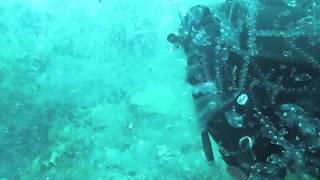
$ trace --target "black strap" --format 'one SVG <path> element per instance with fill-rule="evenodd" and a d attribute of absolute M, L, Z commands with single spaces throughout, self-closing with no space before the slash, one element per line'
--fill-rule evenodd
<path fill-rule="evenodd" d="M 213 161 L 214 159 L 214 155 L 213 153 L 211 144 L 209 134 L 207 130 L 206 130 L 202 132 L 201 135 L 201 136 L 203 147 L 204 152 L 208 161 Z"/>

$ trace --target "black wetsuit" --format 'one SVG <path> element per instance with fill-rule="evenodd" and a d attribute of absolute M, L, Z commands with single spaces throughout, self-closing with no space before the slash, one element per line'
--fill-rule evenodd
<path fill-rule="evenodd" d="M 268 179 L 283 178 L 288 170 L 295 170 L 298 160 L 304 163 L 303 168 L 312 175 L 319 178 L 320 142 L 320 92 L 320 41 L 310 43 L 311 38 L 320 38 L 319 34 L 313 30 L 318 27 L 302 24 L 313 20 L 308 10 L 303 7 L 292 8 L 281 4 L 266 3 L 262 0 L 243 5 L 241 1 L 229 1 L 221 5 L 215 13 L 211 13 L 208 7 L 198 6 L 191 8 L 182 21 L 179 33 L 181 39 L 180 44 L 183 48 L 187 56 L 187 80 L 196 90 L 193 96 L 197 111 L 201 115 L 199 119 L 204 128 L 202 135 L 203 141 L 207 139 L 209 133 L 219 145 L 220 151 L 227 164 L 238 168 L 253 179 Z M 204 147 L 208 160 L 214 160 L 208 142 L 204 142 Z M 238 100 L 241 95 L 248 97 L 247 103 L 241 104 Z M 216 85 L 216 91 L 211 91 L 208 85 L 213 81 Z M 213 103 L 217 104 L 213 109 L 207 108 Z M 297 26 L 301 28 L 290 29 Z M 229 119 L 226 114 L 231 114 Z"/>

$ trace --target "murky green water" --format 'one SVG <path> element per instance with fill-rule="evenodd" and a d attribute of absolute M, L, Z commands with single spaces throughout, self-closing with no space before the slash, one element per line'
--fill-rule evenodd
<path fill-rule="evenodd" d="M 178 13 L 200 2 L 173 0 L 154 1 L 134 0 L 114 1 L 104 0 L 100 1 L 70 0 L 3 0 L 0 5 L 0 164 L 0 179 L 162 179 L 201 179 L 212 176 L 220 176 L 224 174 L 218 171 L 222 166 L 214 166 L 214 173 L 210 175 L 208 166 L 202 151 L 197 121 L 194 115 L 192 100 L 189 93 L 189 86 L 184 82 L 185 70 L 185 61 L 182 52 L 170 52 L 171 45 L 165 41 L 169 32 L 175 31 L 180 22 Z"/>
<path fill-rule="evenodd" d="M 107 180 L 111 179 L 158 180 L 225 180 L 232 179 L 226 172 L 239 177 L 244 172 L 252 179 L 279 176 L 281 167 L 287 179 L 311 179 L 307 172 L 319 177 L 319 132 L 320 106 L 318 100 L 320 66 L 318 49 L 320 45 L 319 0 L 237 0 L 231 1 L 215 0 L 1 0 L 0 5 L 0 180 Z M 205 129 L 220 145 L 213 144 L 215 162 L 208 162 L 204 153 L 200 135 Z M 196 23 L 202 11 L 186 12 L 199 3 L 211 7 L 208 19 L 202 18 L 207 24 L 200 26 Z M 250 157 L 236 157 L 234 161 L 226 165 L 219 152 L 219 148 L 225 159 L 250 150 Z M 173 32 L 180 38 L 180 49 L 167 41 L 167 35 Z M 208 23 L 216 23 L 214 27 L 207 28 Z M 215 118 L 218 113 L 221 117 Z M 276 153 L 270 152 L 277 149 Z"/>

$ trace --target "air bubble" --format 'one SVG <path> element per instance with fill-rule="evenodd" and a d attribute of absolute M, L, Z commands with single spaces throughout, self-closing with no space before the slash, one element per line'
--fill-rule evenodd
<path fill-rule="evenodd" d="M 237 99 L 237 103 L 240 105 L 245 105 L 247 103 L 248 99 L 248 95 L 244 93 L 245 94 L 241 94 Z"/>

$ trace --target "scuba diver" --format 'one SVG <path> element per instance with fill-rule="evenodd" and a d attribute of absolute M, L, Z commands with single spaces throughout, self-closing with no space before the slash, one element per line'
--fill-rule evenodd
<path fill-rule="evenodd" d="M 319 179 L 320 175 L 320 54 L 320 20 L 318 15 L 319 5 L 316 1 L 301 1 L 295 5 L 289 4 L 285 1 L 263 0 L 229 0 L 212 9 L 206 6 L 200 5 L 192 7 L 182 18 L 178 33 L 170 33 L 166 39 L 171 43 L 182 48 L 187 56 L 187 65 L 186 80 L 193 88 L 192 96 L 202 129 L 201 135 L 204 152 L 208 161 L 215 161 L 209 137 L 210 136 L 218 143 L 220 153 L 227 164 L 229 173 L 238 179 L 282 179 L 289 173 L 304 173 Z"/>

